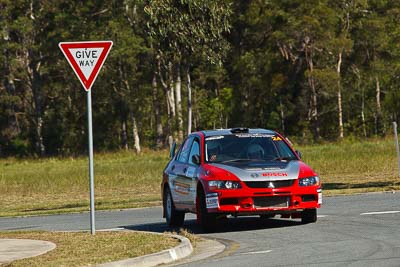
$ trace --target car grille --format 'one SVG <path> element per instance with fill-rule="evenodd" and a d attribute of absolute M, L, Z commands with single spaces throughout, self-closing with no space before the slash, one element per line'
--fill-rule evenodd
<path fill-rule="evenodd" d="M 310 202 L 317 201 L 317 199 L 315 195 L 303 195 L 302 197 L 302 201 L 305 202 Z"/>
<path fill-rule="evenodd" d="M 277 188 L 288 187 L 292 186 L 295 180 L 281 180 L 277 181 L 257 181 L 245 182 L 246 186 L 250 187 L 251 188 Z"/>
<path fill-rule="evenodd" d="M 254 197 L 253 199 L 255 208 L 256 207 L 280 207 L 280 208 L 284 207 L 288 207 L 290 199 L 289 197 L 277 196 L 275 197 Z"/>

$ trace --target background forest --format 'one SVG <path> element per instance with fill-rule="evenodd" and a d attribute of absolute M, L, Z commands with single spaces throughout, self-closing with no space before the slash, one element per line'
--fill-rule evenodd
<path fill-rule="evenodd" d="M 338 140 L 349 137 L 364 138 L 390 134 L 391 121 L 398 121 L 400 108 L 400 1 L 382 0 L 254 0 L 250 1 L 206 0 L 106 0 L 90 1 L 0 0 L 0 156 L 23 156 L 76 155 L 87 150 L 86 93 L 58 47 L 58 43 L 65 41 L 112 40 L 114 45 L 92 89 L 93 107 L 94 147 L 98 151 L 134 148 L 139 153 L 141 146 L 157 149 L 165 147 L 171 139 L 181 140 L 189 132 L 200 129 L 243 126 L 274 129 L 300 142 L 318 142 L 324 140 Z"/>

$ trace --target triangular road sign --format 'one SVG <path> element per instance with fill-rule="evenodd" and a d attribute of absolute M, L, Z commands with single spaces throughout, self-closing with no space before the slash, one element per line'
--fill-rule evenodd
<path fill-rule="evenodd" d="M 82 42 L 60 42 L 59 46 L 75 73 L 78 77 L 85 90 L 88 91 L 90 90 L 100 70 L 103 65 L 108 54 L 113 44 L 113 41 L 84 41 Z"/>

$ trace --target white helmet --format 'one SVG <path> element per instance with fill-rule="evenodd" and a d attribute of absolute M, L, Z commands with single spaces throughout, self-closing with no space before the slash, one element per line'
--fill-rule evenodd
<path fill-rule="evenodd" d="M 247 157 L 250 159 L 262 159 L 264 156 L 264 149 L 258 144 L 251 144 L 247 149 Z"/>
<path fill-rule="evenodd" d="M 214 140 L 212 141 L 207 141 L 207 150 L 209 154 L 217 154 L 221 152 L 221 145 L 219 141 L 220 140 Z"/>

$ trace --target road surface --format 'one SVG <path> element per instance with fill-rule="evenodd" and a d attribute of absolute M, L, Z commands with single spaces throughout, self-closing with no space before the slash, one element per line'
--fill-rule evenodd
<path fill-rule="evenodd" d="M 203 233 L 195 223 L 195 218 L 192 214 L 187 215 L 184 227 L 190 231 L 207 238 L 215 238 L 224 242 L 230 247 L 225 253 L 194 263 L 184 264 L 184 266 L 216 266 L 220 267 L 249 266 L 387 266 L 400 266 L 400 193 L 376 193 L 360 195 L 331 197 L 324 198 L 323 206 L 319 211 L 318 223 L 303 225 L 298 220 L 282 219 L 270 219 L 262 220 L 256 217 L 232 218 L 216 233 Z M 96 212 L 96 230 L 120 228 L 157 232 L 169 231 L 161 217 L 162 211 L 161 207 L 137 209 L 118 211 L 102 211 Z M 45 230 L 54 231 L 77 230 L 90 230 L 89 213 L 11 218 L 0 218 L 0 231 L 23 230 Z"/>

